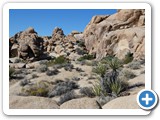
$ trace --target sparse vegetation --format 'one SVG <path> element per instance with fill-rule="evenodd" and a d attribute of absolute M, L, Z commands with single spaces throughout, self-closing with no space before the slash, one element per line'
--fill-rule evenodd
<path fill-rule="evenodd" d="M 90 88 L 88 87 L 82 87 L 84 88 L 80 88 L 80 93 L 85 96 L 90 97 L 95 97 L 95 94 L 93 92 L 91 86 Z"/>
<path fill-rule="evenodd" d="M 32 74 L 32 77 L 33 79 L 38 77 L 38 75 L 36 74 Z"/>
<path fill-rule="evenodd" d="M 98 63 L 98 65 L 92 69 L 92 73 L 93 72 L 101 76 L 101 77 L 105 77 L 104 76 L 108 68 L 107 65 L 100 63 Z"/>
<path fill-rule="evenodd" d="M 49 66 L 53 66 L 57 64 L 64 64 L 69 62 L 69 60 L 63 56 L 60 56 L 56 58 L 51 60 L 45 64 L 49 67 Z"/>
<path fill-rule="evenodd" d="M 134 70 L 142 68 L 141 67 L 141 65 L 139 61 L 133 61 L 127 65 L 127 67 L 133 69 Z"/>
<path fill-rule="evenodd" d="M 13 77 L 15 73 L 15 69 L 10 67 L 9 70 L 9 78 L 12 78 Z"/>
<path fill-rule="evenodd" d="M 136 76 L 132 71 L 128 70 L 123 70 L 122 73 L 123 75 L 127 80 L 135 78 Z"/>
<path fill-rule="evenodd" d="M 91 60 L 95 59 L 94 55 L 90 55 L 88 54 L 83 56 L 76 60 L 80 61 L 87 60 Z"/>
<path fill-rule="evenodd" d="M 75 99 L 76 97 L 76 96 L 73 90 L 71 91 L 69 91 L 62 96 L 61 95 L 59 103 L 62 104 L 67 101 L 72 100 L 70 99 Z"/>
<path fill-rule="evenodd" d="M 78 55 L 83 55 L 88 53 L 84 50 L 80 48 L 76 48 L 75 50 Z"/>
<path fill-rule="evenodd" d="M 26 85 L 30 83 L 30 80 L 25 79 L 20 81 L 20 86 L 24 87 Z"/>
<path fill-rule="evenodd" d="M 128 52 L 125 56 L 125 58 L 123 60 L 123 64 L 127 64 L 131 62 L 132 62 L 133 58 L 133 53 Z"/>
<path fill-rule="evenodd" d="M 102 94 L 106 94 L 105 91 L 103 92 L 101 84 L 98 82 L 95 84 L 93 84 L 93 88 L 92 89 L 93 93 L 97 96 L 101 96 Z"/>
<path fill-rule="evenodd" d="M 49 88 L 49 83 L 42 81 L 37 83 L 36 83 L 33 85 L 29 87 L 25 87 L 27 88 L 23 87 L 20 94 L 20 95 L 31 96 L 38 96 L 47 97 L 48 96 Z"/>
<path fill-rule="evenodd" d="M 59 96 L 66 93 L 66 92 L 70 91 L 74 89 L 77 89 L 79 87 L 75 82 L 71 81 L 67 81 L 65 82 L 61 82 L 57 84 L 56 85 L 49 93 L 49 97 Z"/>
<path fill-rule="evenodd" d="M 53 70 L 47 70 L 46 75 L 50 76 L 55 75 L 57 75 L 59 72 L 59 70 L 55 69 Z"/>
<path fill-rule="evenodd" d="M 49 68 L 45 65 L 41 65 L 37 67 L 37 72 L 42 73 L 47 71 L 48 69 Z"/>
<path fill-rule="evenodd" d="M 56 58 L 55 57 L 54 64 L 63 64 L 68 62 L 68 61 L 64 56 L 60 56 Z"/>

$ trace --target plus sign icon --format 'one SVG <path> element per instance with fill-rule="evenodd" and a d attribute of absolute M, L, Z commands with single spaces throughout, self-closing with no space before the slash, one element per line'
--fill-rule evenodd
<path fill-rule="evenodd" d="M 140 107 L 145 110 L 150 110 L 156 106 L 158 100 L 157 95 L 153 90 L 148 90 L 144 89 L 146 90 L 142 90 L 138 93 L 137 98 L 137 102 Z"/>

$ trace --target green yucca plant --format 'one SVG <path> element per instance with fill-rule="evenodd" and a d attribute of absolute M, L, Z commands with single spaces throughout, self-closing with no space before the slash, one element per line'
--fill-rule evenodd
<path fill-rule="evenodd" d="M 96 67 L 93 68 L 92 72 L 99 74 L 101 77 L 105 77 L 104 76 L 108 68 L 105 64 L 99 63 L 98 63 Z"/>
<path fill-rule="evenodd" d="M 107 63 L 112 70 L 115 71 L 122 66 L 121 62 L 120 61 L 117 57 L 113 57 L 115 58 L 109 59 L 108 58 Z"/>
<path fill-rule="evenodd" d="M 101 96 L 102 90 L 100 83 L 97 82 L 96 84 L 93 84 L 92 90 L 95 95 L 97 96 Z"/>

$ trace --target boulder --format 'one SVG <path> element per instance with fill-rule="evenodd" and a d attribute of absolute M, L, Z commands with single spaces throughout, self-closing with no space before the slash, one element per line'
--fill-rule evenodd
<path fill-rule="evenodd" d="M 26 67 L 26 63 L 11 63 L 8 65 L 12 68 L 18 69 L 25 68 Z"/>
<path fill-rule="evenodd" d="M 112 15 L 108 16 L 109 15 L 99 16 L 94 16 L 86 27 L 83 33 L 85 42 L 86 49 L 88 50 L 90 54 L 94 54 L 96 55 L 96 59 L 99 60 L 106 56 L 107 55 L 114 55 L 118 57 L 120 59 L 124 59 L 125 56 L 128 52 L 133 53 L 134 59 L 144 59 L 145 55 L 144 43 L 145 39 L 145 23 L 144 25 L 145 18 L 144 11 L 140 9 L 124 9 L 122 10 L 118 10 L 118 12 Z"/>
<path fill-rule="evenodd" d="M 112 100 L 104 105 L 104 106 L 101 107 L 104 109 L 140 109 L 140 108 L 137 103 L 136 99 L 137 95 L 132 95 L 128 96 L 122 97 L 115 98 L 117 99 Z"/>
<path fill-rule="evenodd" d="M 93 98 L 80 98 L 78 99 L 73 99 L 64 103 L 60 106 L 60 109 L 100 109 L 100 108 L 95 99 Z"/>
<path fill-rule="evenodd" d="M 9 108 L 12 109 L 59 109 L 59 107 L 57 103 L 53 100 L 49 98 L 40 97 L 30 96 L 25 97 L 23 96 L 10 96 L 9 99 L 10 100 L 9 103 Z"/>

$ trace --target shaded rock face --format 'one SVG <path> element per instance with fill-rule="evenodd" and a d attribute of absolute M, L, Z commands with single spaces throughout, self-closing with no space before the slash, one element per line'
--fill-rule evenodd
<path fill-rule="evenodd" d="M 86 47 L 90 54 L 96 54 L 96 57 L 98 60 L 101 59 L 107 55 L 114 55 L 118 57 L 119 59 L 123 59 L 128 52 L 133 53 L 134 59 L 144 59 L 145 55 L 145 50 L 144 46 L 145 42 L 145 11 L 141 9 L 123 9 L 125 10 L 120 10 L 115 14 L 108 16 L 109 15 L 103 16 L 94 16 L 86 27 L 83 33 Z"/>
<path fill-rule="evenodd" d="M 33 58 L 31 57 L 36 58 L 38 58 L 41 54 L 41 45 L 43 41 L 39 36 L 38 38 L 38 36 L 34 29 L 30 27 L 31 28 L 29 28 L 22 32 L 20 32 L 16 34 L 9 40 L 11 44 L 10 45 L 10 53 L 12 53 L 12 49 L 14 43 L 15 44 L 17 45 L 17 48 L 13 48 L 16 49 L 18 53 L 18 57 L 24 59 Z"/>

